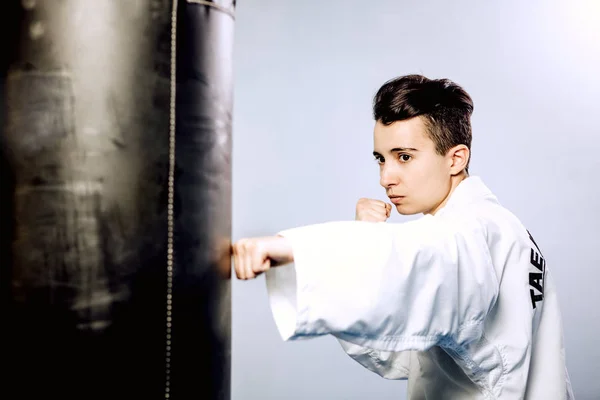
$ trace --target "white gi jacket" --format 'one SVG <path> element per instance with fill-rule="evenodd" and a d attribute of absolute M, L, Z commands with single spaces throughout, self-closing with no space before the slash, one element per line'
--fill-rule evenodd
<path fill-rule="evenodd" d="M 330 334 L 337 338 L 347 354 L 363 366 L 387 379 L 408 379 L 408 399 L 504 399 L 553 400 L 573 398 L 565 361 L 561 317 L 554 282 L 542 252 L 521 222 L 501 204 L 479 177 L 471 176 L 459 184 L 444 207 L 434 216 L 429 215 L 404 223 L 377 223 L 353 221 L 323 223 L 286 230 L 278 233 L 290 240 L 295 260 L 293 264 L 274 268 L 265 273 L 272 314 L 283 340 L 305 339 Z"/>

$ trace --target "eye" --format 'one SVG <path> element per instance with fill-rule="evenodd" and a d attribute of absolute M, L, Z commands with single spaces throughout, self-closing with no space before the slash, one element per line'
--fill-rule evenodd
<path fill-rule="evenodd" d="M 374 157 L 375 161 L 379 164 L 383 164 L 385 162 L 385 158 L 384 160 L 383 156 L 378 155 Z"/>
<path fill-rule="evenodd" d="M 409 162 L 412 157 L 411 155 L 407 154 L 400 154 L 399 157 L 400 161 L 403 162 Z"/>

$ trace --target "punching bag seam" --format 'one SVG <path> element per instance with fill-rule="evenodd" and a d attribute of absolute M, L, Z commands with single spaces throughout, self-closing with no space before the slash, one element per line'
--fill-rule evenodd
<path fill-rule="evenodd" d="M 170 377 L 172 317 L 172 299 L 174 259 L 174 189 L 175 161 L 175 145 L 176 131 L 175 127 L 176 97 L 176 56 L 177 8 L 178 0 L 173 0 L 171 20 L 171 42 L 170 95 L 169 118 L 169 160 L 168 183 L 167 226 L 167 285 L 166 308 L 166 338 L 165 371 L 165 399 L 170 399 Z"/>

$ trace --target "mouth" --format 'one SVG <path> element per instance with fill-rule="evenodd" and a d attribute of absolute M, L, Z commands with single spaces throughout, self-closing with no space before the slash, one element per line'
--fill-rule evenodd
<path fill-rule="evenodd" d="M 388 196 L 390 200 L 393 204 L 397 204 L 401 203 L 404 198 L 404 196 Z"/>

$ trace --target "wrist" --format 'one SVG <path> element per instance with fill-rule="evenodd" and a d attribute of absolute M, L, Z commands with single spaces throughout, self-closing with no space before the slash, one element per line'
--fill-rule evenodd
<path fill-rule="evenodd" d="M 272 261 L 272 266 L 280 266 L 294 262 L 294 258 L 292 245 L 290 240 L 284 236 L 279 234 L 274 236 L 273 246 L 270 253 L 270 257 Z"/>

